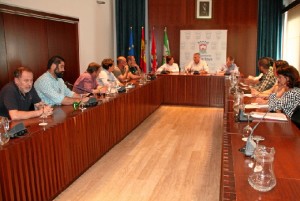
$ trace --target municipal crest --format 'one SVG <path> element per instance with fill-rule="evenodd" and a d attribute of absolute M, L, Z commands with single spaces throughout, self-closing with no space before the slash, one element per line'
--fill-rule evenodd
<path fill-rule="evenodd" d="M 207 51 L 207 49 L 209 42 L 205 41 L 199 41 L 198 43 L 199 51 L 201 54 L 205 54 Z"/>

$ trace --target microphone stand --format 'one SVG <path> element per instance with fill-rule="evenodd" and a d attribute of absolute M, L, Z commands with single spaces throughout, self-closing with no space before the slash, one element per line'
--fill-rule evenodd
<path fill-rule="evenodd" d="M 269 112 L 270 111 L 267 111 L 255 126 L 254 126 L 252 131 L 249 136 L 247 140 L 245 149 L 244 154 L 247 156 L 252 156 L 256 147 L 256 144 L 253 139 L 253 133 L 254 131 L 257 127 L 262 121 Z"/>
<path fill-rule="evenodd" d="M 88 93 L 87 97 L 88 97 L 94 94 L 90 92 L 92 91 L 89 91 L 83 88 L 75 86 L 72 84 L 66 81 L 65 84 L 69 86 L 75 87 L 75 88 L 87 93 Z"/>

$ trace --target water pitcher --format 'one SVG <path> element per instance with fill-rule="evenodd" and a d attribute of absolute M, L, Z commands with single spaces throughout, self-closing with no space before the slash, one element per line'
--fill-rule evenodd
<path fill-rule="evenodd" d="M 254 153 L 254 157 L 256 162 L 256 164 L 253 170 L 253 173 L 249 176 L 248 181 L 251 186 L 255 189 L 262 192 L 266 192 L 271 190 L 271 189 L 275 187 L 276 183 L 276 180 L 275 175 L 273 169 L 273 165 L 275 150 L 273 147 L 258 146 L 255 151 Z"/>

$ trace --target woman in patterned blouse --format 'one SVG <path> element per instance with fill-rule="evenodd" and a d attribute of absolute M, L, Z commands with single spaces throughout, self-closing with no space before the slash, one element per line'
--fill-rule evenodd
<path fill-rule="evenodd" d="M 289 117 L 291 117 L 295 109 L 300 103 L 300 86 L 299 73 L 296 68 L 292 67 L 294 66 L 290 66 L 288 67 L 282 68 L 277 71 L 278 77 L 278 82 L 279 86 L 276 92 L 271 94 L 269 98 L 269 107 L 270 111 L 282 112 L 284 113 Z"/>

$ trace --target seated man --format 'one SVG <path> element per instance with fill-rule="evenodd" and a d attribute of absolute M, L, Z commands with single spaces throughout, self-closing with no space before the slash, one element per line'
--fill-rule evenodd
<path fill-rule="evenodd" d="M 260 92 L 267 90 L 273 87 L 273 86 L 276 82 L 276 78 L 273 72 L 273 68 L 270 63 L 270 60 L 267 58 L 261 58 L 258 63 L 259 69 L 263 74 L 263 75 L 259 80 L 259 82 L 253 86 L 254 89 Z"/>
<path fill-rule="evenodd" d="M 238 73 L 239 70 L 237 66 L 234 62 L 234 58 L 232 56 L 228 56 L 226 60 L 226 64 L 223 65 L 220 69 L 220 73 L 224 74 L 225 75 L 230 75 L 232 73 Z"/>
<path fill-rule="evenodd" d="M 129 70 L 132 75 L 136 75 L 133 77 L 129 77 L 132 79 L 139 79 L 141 78 L 140 74 L 141 76 L 141 70 L 137 64 L 134 56 L 129 56 L 127 57 L 127 61 L 129 68 Z"/>
<path fill-rule="evenodd" d="M 265 99 L 267 99 L 270 94 L 275 92 L 278 88 L 278 87 L 282 87 L 279 85 L 281 84 L 276 81 L 276 83 L 270 89 L 260 92 L 253 88 L 251 90 L 251 94 L 256 97 L 261 97 Z M 277 69 L 278 70 L 285 67 L 289 67 L 289 65 L 287 61 L 282 60 L 278 60 L 273 63 L 273 73 L 276 78 L 278 77 L 277 73 Z"/>
<path fill-rule="evenodd" d="M 192 72 L 197 71 L 201 74 L 205 74 L 208 73 L 208 66 L 206 62 L 207 61 L 201 60 L 201 58 L 200 53 L 194 53 L 193 57 L 193 61 L 190 62 L 185 68 L 186 71 L 188 72 Z"/>
<path fill-rule="evenodd" d="M 53 56 L 48 62 L 47 66 L 48 70 L 42 75 L 38 78 L 34 84 L 38 94 L 42 100 L 46 103 L 50 105 L 71 105 L 75 102 L 81 102 L 79 101 L 87 102 L 89 98 L 87 97 L 82 97 L 78 94 L 74 92 L 71 91 L 65 84 L 62 78 L 63 77 L 65 62 L 63 58 L 59 56 Z"/>
<path fill-rule="evenodd" d="M 89 64 L 87 70 L 79 76 L 75 82 L 73 87 L 73 91 L 78 94 L 91 93 L 95 94 L 98 93 L 104 93 L 105 91 L 103 87 L 99 86 L 98 82 L 97 81 L 97 76 L 98 78 L 100 71 L 101 73 L 101 68 L 100 64 L 93 62 Z"/>
<path fill-rule="evenodd" d="M 40 116 L 44 113 L 47 115 L 53 114 L 52 113 L 53 108 L 46 106 L 42 106 L 44 105 L 41 100 L 33 86 L 33 72 L 29 69 L 25 67 L 20 67 L 14 71 L 14 81 L 11 82 L 5 85 L 0 92 L 0 116 L 8 117 L 13 120 L 18 120 L 31 118 Z"/>
<path fill-rule="evenodd" d="M 140 77 L 140 76 L 133 74 L 129 71 L 129 65 L 128 67 L 127 62 L 125 58 L 126 57 L 120 56 L 117 59 L 117 65 L 114 69 L 113 74 L 118 78 L 120 82 L 125 82 L 127 78 L 128 79 L 139 79 Z"/>
<path fill-rule="evenodd" d="M 250 75 L 244 80 L 246 84 L 253 85 L 259 83 L 260 80 L 264 74 L 261 72 L 260 74 L 256 76 L 252 76 Z M 260 59 L 264 59 L 268 61 L 270 66 L 273 66 L 273 59 L 270 57 L 264 57 Z"/>
<path fill-rule="evenodd" d="M 107 87 L 111 84 L 109 83 L 114 83 L 116 82 L 119 86 L 120 84 L 120 83 L 118 79 L 116 78 L 112 72 L 114 71 L 114 64 L 113 60 L 109 58 L 110 59 L 104 59 L 102 62 L 102 66 L 103 70 L 100 73 L 97 79 L 97 81 L 100 86 Z"/>
<path fill-rule="evenodd" d="M 174 59 L 173 56 L 166 56 L 166 63 L 164 64 L 160 67 L 159 66 L 158 70 L 155 72 L 160 73 L 163 71 L 172 72 L 176 73 L 174 72 L 179 72 L 179 68 L 177 63 L 174 63 Z"/>

